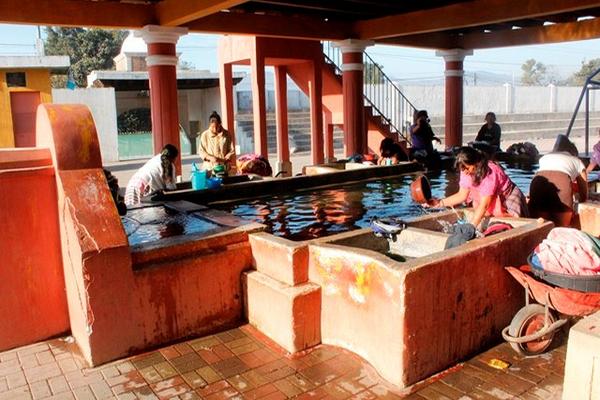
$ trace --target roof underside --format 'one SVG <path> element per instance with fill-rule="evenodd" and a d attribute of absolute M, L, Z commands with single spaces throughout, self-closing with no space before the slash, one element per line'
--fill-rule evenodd
<path fill-rule="evenodd" d="M 392 0 L 259 0 L 250 1 L 230 0 L 52 0 L 1 0 L 0 5 L 0 22 L 48 25 L 126 28 L 140 28 L 145 25 L 185 26 L 194 32 L 244 34 L 324 40 L 338 40 L 350 38 L 372 40 L 381 43 L 441 49 L 454 48 L 471 49 L 580 40 L 600 37 L 600 23 L 595 17 L 600 15 L 600 1 L 580 0 L 431 0 L 410 1 Z"/>

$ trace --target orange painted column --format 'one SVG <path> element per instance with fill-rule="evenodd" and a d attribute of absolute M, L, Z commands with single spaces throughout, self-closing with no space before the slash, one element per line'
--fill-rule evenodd
<path fill-rule="evenodd" d="M 292 176 L 292 165 L 290 161 L 289 141 L 288 132 L 288 118 L 287 95 L 287 70 L 285 66 L 275 66 L 275 99 L 276 123 L 277 145 L 277 154 L 279 171 L 283 171 L 282 175 L 287 176 Z"/>
<path fill-rule="evenodd" d="M 136 32 L 136 36 L 143 38 L 148 47 L 148 53 L 146 61 L 149 77 L 153 142 L 154 154 L 159 153 L 166 144 L 173 144 L 181 151 L 181 146 L 179 138 L 179 125 L 177 79 L 176 71 L 178 60 L 176 53 L 176 44 L 180 36 L 187 34 L 187 28 L 176 28 L 153 25 L 147 25 L 140 31 Z M 177 174 L 181 175 L 181 156 L 176 161 Z"/>
<path fill-rule="evenodd" d="M 357 153 L 362 154 L 366 152 L 367 142 L 367 134 L 364 116 L 363 83 L 363 52 L 366 47 L 373 44 L 371 42 L 352 39 L 347 39 L 336 44 L 340 49 L 342 53 L 343 104 L 344 126 L 344 143 L 346 156 L 350 156 Z"/>
<path fill-rule="evenodd" d="M 454 49 L 451 50 L 437 51 L 436 55 L 444 58 L 445 64 L 445 142 L 446 149 L 456 146 L 461 146 L 463 143 L 462 127 L 463 121 L 463 78 L 464 72 L 463 67 L 463 63 L 465 56 L 474 54 L 472 50 Z"/>
<path fill-rule="evenodd" d="M 224 128 L 230 132 L 233 147 L 236 142 L 235 137 L 235 126 L 233 88 L 233 79 L 232 64 L 224 63 L 220 63 L 220 77 L 219 82 L 220 88 L 222 123 Z"/>
<path fill-rule="evenodd" d="M 268 159 L 267 125 L 266 116 L 265 80 L 265 62 L 264 58 L 257 49 L 253 55 L 251 62 L 252 68 L 252 90 L 253 110 L 254 132 L 254 143 L 255 153 L 259 154 Z"/>
<path fill-rule="evenodd" d="M 311 78 L 309 82 L 310 113 L 311 141 L 311 156 L 313 164 L 321 164 L 324 162 L 323 143 L 323 118 L 322 95 L 322 66 L 320 60 L 314 60 L 312 63 L 313 68 Z"/>

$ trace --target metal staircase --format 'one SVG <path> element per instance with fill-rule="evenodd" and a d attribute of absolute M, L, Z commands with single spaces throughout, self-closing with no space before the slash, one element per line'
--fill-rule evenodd
<path fill-rule="evenodd" d="M 364 100 L 365 106 L 370 108 L 372 115 L 380 120 L 382 125 L 388 129 L 393 134 L 397 134 L 398 138 L 402 138 L 410 143 L 410 139 L 408 133 L 408 129 L 412 123 L 413 119 L 413 114 L 416 108 L 403 94 L 400 90 L 366 52 L 363 52 L 364 96 Z M 323 42 L 323 50 L 325 62 L 333 67 L 337 75 L 341 76 L 342 55 L 339 47 L 334 47 L 332 42 Z"/>

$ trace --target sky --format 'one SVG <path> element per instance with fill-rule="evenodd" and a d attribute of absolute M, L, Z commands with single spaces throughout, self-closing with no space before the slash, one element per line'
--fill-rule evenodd
<path fill-rule="evenodd" d="M 490 84 L 501 84 L 511 80 L 517 83 L 521 75 L 521 65 L 528 59 L 532 58 L 546 65 L 550 71 L 560 78 L 566 78 L 579 69 L 582 61 L 600 57 L 600 39 L 583 41 L 556 44 L 512 47 L 480 50 L 475 50 L 474 55 L 466 58 L 464 63 L 467 84 L 474 73 L 485 72 L 502 75 L 502 78 L 489 78 L 489 82 L 479 82 Z M 442 58 L 435 56 L 434 50 L 425 50 L 405 47 L 376 45 L 367 49 L 367 53 L 378 63 L 383 66 L 384 72 L 393 79 L 412 84 L 419 82 L 425 83 L 441 79 L 444 71 L 444 64 Z M 214 72 L 218 71 L 216 47 L 219 35 L 190 34 L 181 38 L 178 44 L 178 51 L 182 53 L 182 59 L 190 63 L 197 69 L 207 69 Z M 0 55 L 32 54 L 36 51 L 34 45 L 39 29 L 35 26 L 0 24 Z"/>

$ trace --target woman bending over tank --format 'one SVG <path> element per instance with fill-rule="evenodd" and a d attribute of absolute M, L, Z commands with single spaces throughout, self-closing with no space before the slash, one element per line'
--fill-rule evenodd
<path fill-rule="evenodd" d="M 575 213 L 573 199 L 574 195 L 573 186 L 577 186 L 580 202 L 587 201 L 587 176 L 586 169 L 583 163 L 578 157 L 578 151 L 575 145 L 564 135 L 559 135 L 553 150 L 539 159 L 539 168 L 530 185 L 530 193 L 529 210 L 532 217 L 541 217 L 552 221 L 557 227 L 567 227 L 571 226 Z"/>
<path fill-rule="evenodd" d="M 172 190 L 176 189 L 176 172 L 174 162 L 178 155 L 178 151 L 176 147 L 170 144 L 165 145 L 160 153 L 152 158 L 133 175 L 127 186 L 125 196 L 125 204 L 129 206 L 141 203 L 141 198 L 159 190 Z"/>
<path fill-rule="evenodd" d="M 432 199 L 429 205 L 442 207 L 453 206 L 469 201 L 473 202 L 474 212 L 471 222 L 474 226 L 479 228 L 484 217 L 491 216 L 504 217 L 508 216 L 517 217 L 528 217 L 528 211 L 526 201 L 522 192 L 509 178 L 501 166 L 492 161 L 488 160 L 484 153 L 471 147 L 461 147 L 457 153 L 455 165 L 460 172 L 459 191 L 451 196 L 441 199 Z"/>

